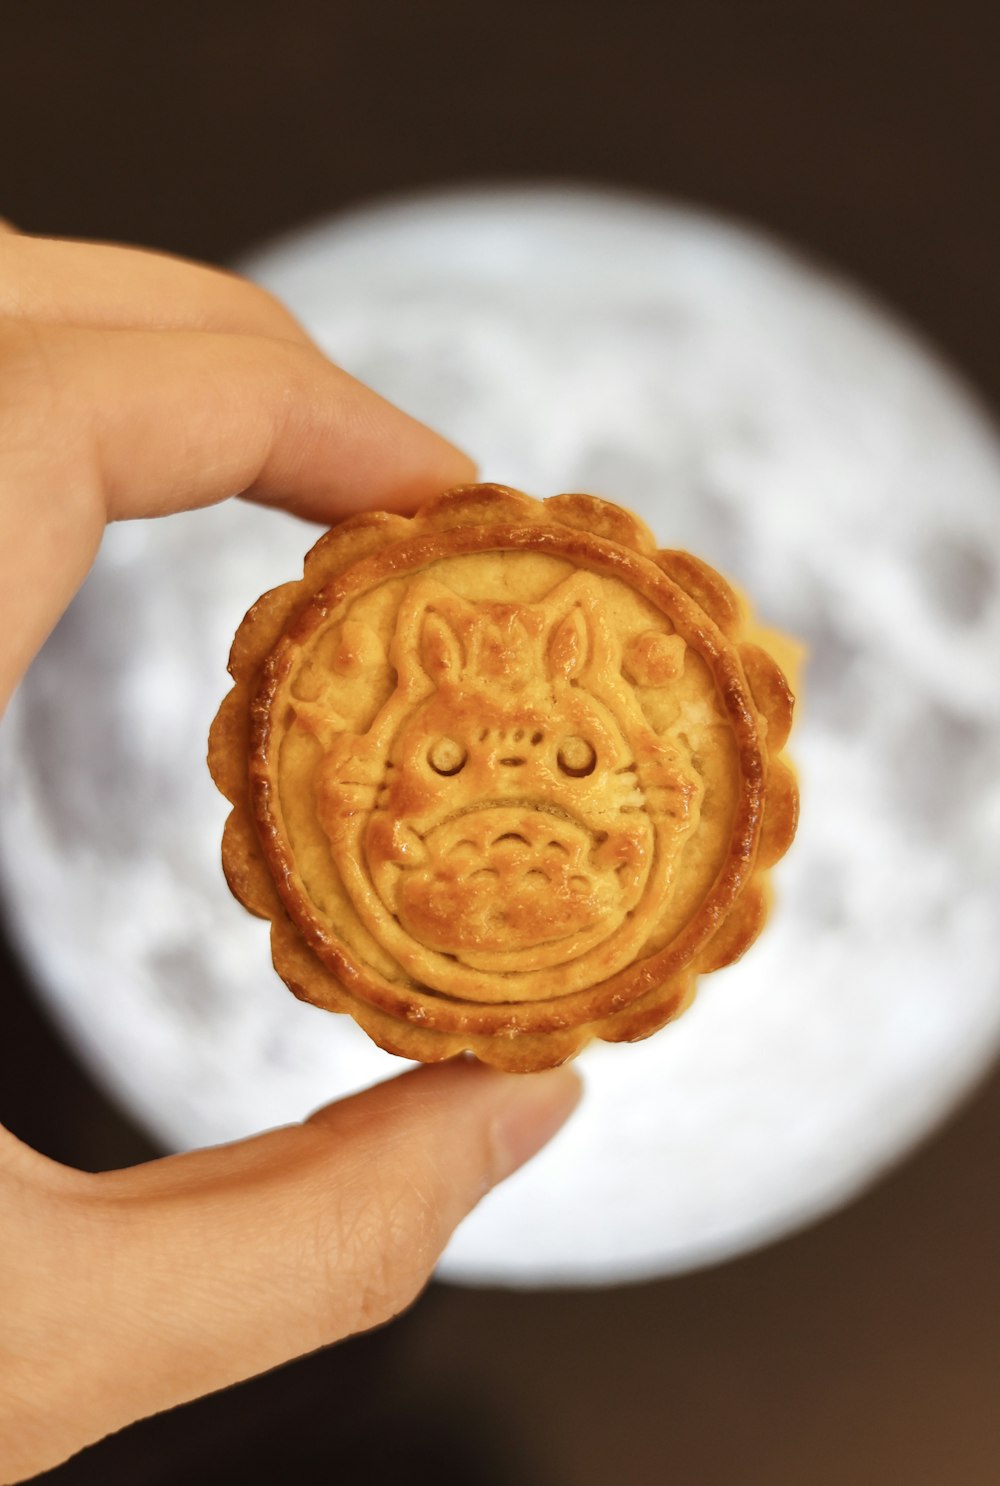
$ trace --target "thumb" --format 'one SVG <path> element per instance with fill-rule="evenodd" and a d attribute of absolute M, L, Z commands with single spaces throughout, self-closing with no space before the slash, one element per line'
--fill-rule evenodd
<path fill-rule="evenodd" d="M 301 1126 L 280 1129 L 238 1144 L 171 1158 L 95 1179 L 114 1272 L 105 1314 L 89 1324 L 87 1388 L 100 1408 L 117 1416 L 99 1420 L 101 1433 L 149 1413 L 226 1385 L 392 1317 L 420 1292 L 454 1227 L 488 1190 L 530 1158 L 559 1128 L 579 1100 L 580 1082 L 567 1068 L 525 1077 L 505 1074 L 463 1061 L 410 1073 L 321 1111 Z"/>

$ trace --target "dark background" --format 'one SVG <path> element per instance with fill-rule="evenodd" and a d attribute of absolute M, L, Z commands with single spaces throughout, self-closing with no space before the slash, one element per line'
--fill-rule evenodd
<path fill-rule="evenodd" d="M 655 4 L 653 0 L 538 0 L 495 7 L 464 0 L 290 0 L 285 3 L 0 3 L 0 212 L 28 232 L 136 241 L 224 263 L 273 233 L 385 193 L 480 181 L 571 180 L 635 187 L 704 204 L 764 225 L 856 278 L 922 329 L 995 407 L 1000 397 L 1000 191 L 1000 6 L 970 1 Z M 683 1278 L 613 1291 L 515 1295 L 435 1287 L 393 1327 L 127 1431 L 42 1479 L 113 1486 L 285 1483 L 469 1482 L 476 1486 L 651 1486 L 668 1478 L 685 1486 L 875 1486 L 997 1486 L 1000 1464 L 992 1398 L 1000 1344 L 999 1082 L 994 1077 L 943 1132 L 867 1196 L 816 1228 L 735 1263 Z M 94 1169 L 144 1158 L 152 1149 L 70 1061 L 12 965 L 0 1023 L 0 1114 L 17 1133 L 54 1157 Z"/>

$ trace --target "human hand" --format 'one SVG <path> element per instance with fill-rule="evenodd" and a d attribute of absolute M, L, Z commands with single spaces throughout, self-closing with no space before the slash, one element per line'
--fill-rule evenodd
<path fill-rule="evenodd" d="M 0 1130 L 0 1482 L 21 1481 L 135 1419 L 219 1388 L 391 1317 L 419 1293 L 453 1228 L 486 1191 L 530 1157 L 560 1127 L 578 1098 L 579 1083 L 567 1069 L 520 1078 L 462 1062 L 409 1073 L 288 1127 L 230 1146 L 162 1159 L 132 1170 L 94 1175 L 61 1167 Z M 474 473 L 464 455 L 329 364 L 286 311 L 261 290 L 226 274 L 152 254 L 119 248 L 38 240 L 0 233 L 0 708 L 85 575 L 108 520 L 166 514 L 242 494 L 326 523 L 367 505 L 402 510 Z"/>

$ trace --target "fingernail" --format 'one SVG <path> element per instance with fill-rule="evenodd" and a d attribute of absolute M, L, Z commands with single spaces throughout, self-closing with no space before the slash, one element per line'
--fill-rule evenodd
<path fill-rule="evenodd" d="M 490 1132 L 493 1154 L 491 1185 L 496 1185 L 522 1166 L 551 1139 L 567 1120 L 580 1100 L 583 1089 L 582 1081 L 574 1071 L 566 1067 L 540 1073 L 512 1078 L 508 1097 L 491 1121 Z"/>

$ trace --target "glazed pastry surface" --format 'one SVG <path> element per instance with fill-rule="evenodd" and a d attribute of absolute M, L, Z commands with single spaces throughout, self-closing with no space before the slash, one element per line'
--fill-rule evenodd
<path fill-rule="evenodd" d="M 767 909 L 766 873 L 791 842 L 798 808 L 794 775 L 780 757 L 793 714 L 790 687 L 725 580 L 687 553 L 661 551 L 638 518 L 592 496 L 568 495 L 541 502 L 501 486 L 472 486 L 445 493 L 411 518 L 368 512 L 331 529 L 307 555 L 304 578 L 267 594 L 251 610 L 236 636 L 229 667 L 236 683 L 213 725 L 209 759 L 216 782 L 233 804 L 222 851 L 230 887 L 250 910 L 271 919 L 274 966 L 298 997 L 350 1015 L 382 1046 L 403 1056 L 431 1062 L 467 1050 L 498 1067 L 527 1072 L 561 1063 L 592 1038 L 631 1041 L 657 1030 L 688 1004 L 698 975 L 736 959 L 760 931 Z"/>

